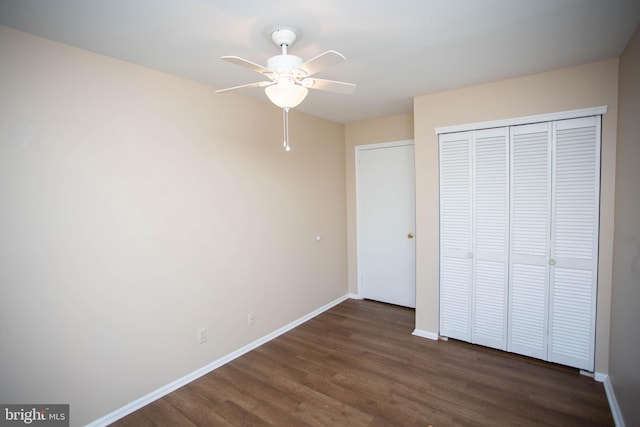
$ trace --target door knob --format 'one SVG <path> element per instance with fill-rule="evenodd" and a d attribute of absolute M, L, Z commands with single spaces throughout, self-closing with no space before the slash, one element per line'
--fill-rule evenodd
<path fill-rule="evenodd" d="M 407 236 L 410 240 L 411 239 L 414 237 L 414 233 L 413 232 L 409 232 Z"/>

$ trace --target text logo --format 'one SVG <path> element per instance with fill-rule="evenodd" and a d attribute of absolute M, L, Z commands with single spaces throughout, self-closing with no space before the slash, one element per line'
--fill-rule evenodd
<path fill-rule="evenodd" d="M 10 405 L 0 405 L 0 427 L 9 426 L 30 426 L 47 427 L 51 426 L 60 427 L 69 427 L 69 404 L 52 404 L 48 405 L 40 404 L 12 404 Z"/>

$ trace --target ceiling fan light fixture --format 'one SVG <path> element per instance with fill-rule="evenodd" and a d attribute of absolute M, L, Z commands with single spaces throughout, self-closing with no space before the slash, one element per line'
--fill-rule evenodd
<path fill-rule="evenodd" d="M 308 89 L 300 85 L 294 83 L 288 79 L 280 79 L 277 84 L 272 85 L 265 87 L 265 92 L 268 98 L 276 105 L 281 108 L 293 108 L 299 105 L 304 100 L 308 93 Z"/>

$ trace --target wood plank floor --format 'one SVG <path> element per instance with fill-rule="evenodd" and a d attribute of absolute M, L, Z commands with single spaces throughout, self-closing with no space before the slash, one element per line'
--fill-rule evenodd
<path fill-rule="evenodd" d="M 603 385 L 568 368 L 456 341 L 434 341 L 410 335 L 414 327 L 414 310 L 371 301 L 347 300 L 304 324 L 116 422 L 115 426 L 382 426 L 607 426 L 613 424 Z"/>

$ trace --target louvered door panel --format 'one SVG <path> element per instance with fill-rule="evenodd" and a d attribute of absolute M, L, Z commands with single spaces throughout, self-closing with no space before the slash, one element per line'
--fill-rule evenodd
<path fill-rule="evenodd" d="M 599 218 L 600 128 L 600 117 L 558 121 L 555 125 L 553 168 L 552 241 L 550 283 L 551 288 L 550 337 L 549 360 L 591 371 L 593 367 L 597 271 L 597 234 Z"/>
<path fill-rule="evenodd" d="M 550 211 L 550 145 L 551 125 L 546 123 L 511 127 L 510 173 L 511 183 L 510 282 L 509 325 L 508 347 L 510 351 L 534 357 L 546 359 L 547 348 L 548 292 L 549 219 Z"/>
<path fill-rule="evenodd" d="M 555 267 L 552 271 L 550 334 L 550 343 L 549 360 L 593 372 L 594 336 L 594 313 L 592 308 L 595 303 L 595 294 L 593 290 L 594 275 L 591 271 L 567 268 Z"/>
<path fill-rule="evenodd" d="M 510 303 L 509 342 L 508 351 L 546 360 L 546 336 L 547 314 L 546 306 L 547 292 L 547 270 L 545 266 L 520 264 L 512 264 L 511 273 Z"/>
<path fill-rule="evenodd" d="M 508 235 L 508 202 L 509 198 L 508 183 L 508 141 L 507 128 L 501 128 L 474 132 L 474 218 L 475 252 L 504 262 Z"/>
<path fill-rule="evenodd" d="M 512 254 L 519 255 L 546 258 L 548 254 L 549 226 L 549 186 L 550 182 L 549 147 L 550 132 L 547 124 L 519 126 L 512 129 L 511 161 L 512 183 L 511 201 L 512 205 Z"/>
<path fill-rule="evenodd" d="M 441 213 L 440 217 L 441 229 L 441 244 L 443 250 L 454 255 L 463 255 L 465 258 L 471 247 L 471 212 L 470 139 L 470 135 L 466 133 L 458 137 L 466 139 L 452 139 L 444 138 L 440 145 L 441 169 L 440 181 Z"/>
<path fill-rule="evenodd" d="M 508 184 L 508 128 L 496 128 L 477 131 L 473 133 L 473 252 L 474 273 L 473 278 L 472 342 L 500 349 L 506 349 L 507 326 L 507 258 L 509 189 Z"/>
<path fill-rule="evenodd" d="M 507 296 L 505 266 L 505 262 L 485 261 L 476 259 L 473 279 L 474 283 L 472 341 L 474 343 L 504 350 L 506 346 L 506 330 Z"/>
<path fill-rule="evenodd" d="M 440 168 L 440 335 L 470 341 L 471 337 L 471 285 L 472 265 L 470 256 L 472 224 L 471 217 L 471 161 L 470 152 L 472 135 L 468 132 L 454 134 L 440 135 L 439 142 Z"/>
<path fill-rule="evenodd" d="M 471 272 L 469 260 L 460 258 L 448 257 L 443 257 L 440 267 L 441 280 L 440 295 L 440 335 L 467 341 L 470 341 L 470 322 L 471 304 L 470 290 Z"/>

